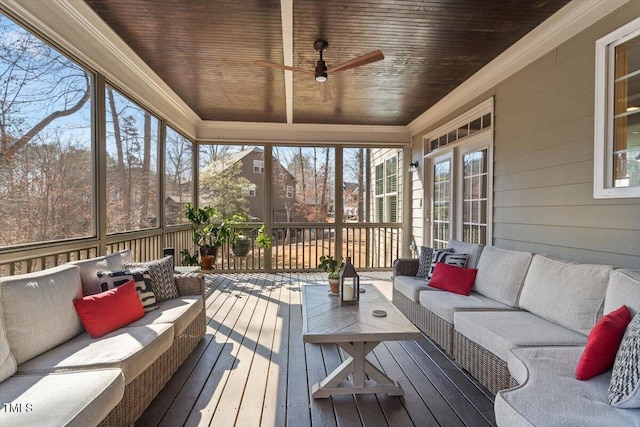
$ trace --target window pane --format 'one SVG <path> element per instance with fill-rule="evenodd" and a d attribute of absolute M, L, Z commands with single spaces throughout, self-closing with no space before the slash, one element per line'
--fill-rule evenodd
<path fill-rule="evenodd" d="M 434 189 L 433 212 L 433 233 L 434 247 L 439 248 L 445 247 L 449 239 L 449 224 L 450 220 L 449 209 L 450 202 L 449 195 L 451 180 L 451 164 L 449 160 L 436 164 L 434 170 Z"/>
<path fill-rule="evenodd" d="M 397 192 L 397 157 L 394 156 L 386 161 L 386 175 L 387 179 L 386 186 L 386 193 Z"/>
<path fill-rule="evenodd" d="M 0 13 L 0 127 L 2 134 L 0 145 L 0 247 L 57 240 L 95 236 L 93 172 L 94 157 L 91 114 L 93 75 L 89 72 Z"/>
<path fill-rule="evenodd" d="M 107 187 L 107 233 L 114 233 L 158 227 L 158 193 L 159 181 L 157 165 L 159 120 L 148 112 L 122 95 L 112 87 L 106 85 L 106 111 Z"/>
<path fill-rule="evenodd" d="M 614 118 L 613 182 L 614 187 L 635 187 L 640 186 L 640 73 L 640 36 L 617 46 L 615 50 L 615 84 L 614 88 L 615 106 Z"/>
<path fill-rule="evenodd" d="M 301 147 L 277 146 L 273 149 L 272 171 L 274 187 L 272 191 L 272 201 L 274 222 L 333 222 L 335 214 L 334 204 L 335 198 L 335 165 L 334 167 L 335 149 L 328 147 Z M 291 187 L 290 193 L 293 197 L 287 197 L 287 187 Z"/>
<path fill-rule="evenodd" d="M 487 166 L 487 149 L 474 152 L 468 153 L 463 156 L 463 186 L 464 190 L 463 203 L 463 238 L 465 242 L 480 243 L 485 243 L 487 222 L 487 183 L 488 179 Z"/>
<path fill-rule="evenodd" d="M 264 171 L 264 149 L 258 146 L 209 144 L 199 146 L 199 207 L 210 206 L 215 208 L 221 218 L 231 218 L 236 214 L 240 214 L 253 221 L 263 221 L 265 216 L 264 209 L 265 180 Z"/>
<path fill-rule="evenodd" d="M 371 157 L 371 149 L 367 148 L 343 148 L 343 163 L 342 167 L 343 175 L 343 180 L 344 220 L 347 222 L 361 222 L 376 221 L 371 213 L 372 209 L 368 206 L 372 201 L 365 198 L 372 193 L 369 182 L 370 178 L 368 171 L 369 160 Z"/>
<path fill-rule="evenodd" d="M 165 161 L 165 211 L 166 223 L 170 225 L 180 224 L 188 221 L 184 218 L 185 204 L 193 202 L 193 143 L 170 127 L 166 127 L 166 134 Z"/>
<path fill-rule="evenodd" d="M 379 195 L 383 194 L 384 190 L 384 165 L 381 163 L 375 166 L 375 195 Z"/>

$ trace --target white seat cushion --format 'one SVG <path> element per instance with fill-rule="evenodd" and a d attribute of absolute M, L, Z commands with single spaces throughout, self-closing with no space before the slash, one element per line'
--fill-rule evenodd
<path fill-rule="evenodd" d="M 614 269 L 610 266 L 587 264 L 577 264 L 553 259 L 535 254 L 526 276 L 519 301 L 519 306 L 524 309 L 539 316 L 577 332 L 587 335 L 602 315 L 605 296 L 610 274 Z"/>
<path fill-rule="evenodd" d="M 460 311 L 454 314 L 454 326 L 455 330 L 503 360 L 506 361 L 510 349 L 518 347 L 554 345 L 573 346 L 585 345 L 588 337 L 548 321 L 528 312 L 520 311 L 478 312 Z"/>
<path fill-rule="evenodd" d="M 26 374 L 36 374 L 74 370 L 81 370 L 103 368 L 118 368 L 122 370 L 127 385 L 133 380 L 171 346 L 174 337 L 173 326 L 169 324 L 153 324 L 148 326 L 125 327 L 96 339 L 91 338 L 88 333 L 84 333 L 69 341 L 23 364 L 18 366 L 18 372 Z"/>
<path fill-rule="evenodd" d="M 16 375 L 0 384 L 0 393 L 3 405 L 12 405 L 12 410 L 8 410 L 6 406 L 0 409 L 0 425 L 22 427 L 76 426 L 80 427 L 96 425 L 107 416 L 112 409 L 120 402 L 124 394 L 124 378 L 120 369 L 103 369 L 99 370 L 42 375 Z"/>
<path fill-rule="evenodd" d="M 415 303 L 419 303 L 419 293 L 426 290 L 431 291 L 441 291 L 441 290 L 427 286 L 427 281 L 423 278 L 412 276 L 394 276 L 393 283 L 394 288 Z"/>
<path fill-rule="evenodd" d="M 420 304 L 441 318 L 450 323 L 454 323 L 454 313 L 458 311 L 477 310 L 518 310 L 514 308 L 491 299 L 477 293 L 473 292 L 468 296 L 447 292 L 420 292 L 419 299 Z"/>
<path fill-rule="evenodd" d="M 145 314 L 145 316 L 129 325 L 130 327 L 167 323 L 173 324 L 174 328 L 174 335 L 177 336 L 181 334 L 192 321 L 196 318 L 203 308 L 202 296 L 184 296 L 177 298 L 163 301 L 158 304 L 158 309 Z"/>
<path fill-rule="evenodd" d="M 636 315 L 640 310 L 640 270 L 622 269 L 614 270 L 610 275 L 604 305 L 604 314 L 607 314 L 617 309 L 621 306 L 626 305 L 629 309 L 632 317 Z"/>
<path fill-rule="evenodd" d="M 570 426 L 595 427 L 640 426 L 640 409 L 622 410 L 608 405 L 608 389 L 611 371 L 606 372 L 587 381 L 575 380 L 575 369 L 584 347 L 579 347 L 541 347 L 513 349 L 509 354 L 507 359 L 509 371 L 521 385 L 513 389 L 503 390 L 496 395 L 495 404 L 496 423 L 500 426 L 518 427 L 545 426 Z"/>
<path fill-rule="evenodd" d="M 478 263 L 478 271 L 473 290 L 481 294 L 505 304 L 512 306 L 516 306 L 520 295 L 527 272 L 533 256 L 531 253 L 506 250 L 487 245 L 483 250 Z"/>
<path fill-rule="evenodd" d="M 0 277 L 0 292 L 5 331 L 11 352 L 18 365 L 63 343 L 82 333 L 84 329 L 73 304 L 73 299 L 82 298 L 82 286 L 78 267 L 71 265 L 64 265 L 23 275 Z"/>

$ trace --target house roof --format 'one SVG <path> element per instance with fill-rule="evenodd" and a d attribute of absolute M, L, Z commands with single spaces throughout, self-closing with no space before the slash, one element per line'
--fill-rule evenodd
<path fill-rule="evenodd" d="M 239 2 L 215 0 L 86 0 L 87 4 L 137 53 L 202 120 L 283 123 L 407 125 L 568 2 L 564 0 L 523 1 L 519 0 L 408 0 L 404 1 L 374 0 L 347 2 L 340 0 L 250 0 Z M 254 66 L 254 60 L 262 60 L 312 70 L 319 56 L 312 45 L 318 38 L 330 42 L 324 58 L 329 68 L 377 49 L 383 50 L 385 60 L 328 76 L 334 102 L 321 104 L 317 85 L 311 76 Z"/>

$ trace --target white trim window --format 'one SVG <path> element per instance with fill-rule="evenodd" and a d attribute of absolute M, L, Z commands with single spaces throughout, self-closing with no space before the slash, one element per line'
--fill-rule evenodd
<path fill-rule="evenodd" d="M 375 194 L 374 204 L 375 222 L 388 222 L 395 223 L 399 221 L 398 208 L 398 156 L 395 155 L 386 159 L 375 165 Z"/>
<path fill-rule="evenodd" d="M 425 219 L 428 223 L 425 239 L 435 248 L 444 248 L 452 238 L 471 243 L 491 244 L 492 226 L 492 193 L 493 133 L 492 129 L 493 103 L 490 99 L 460 117 L 425 136 L 423 142 L 426 164 L 424 182 L 429 183 L 425 188 L 425 197 L 429 202 L 430 209 Z"/>
<path fill-rule="evenodd" d="M 252 183 L 247 185 L 246 185 L 244 189 L 244 193 L 245 197 L 255 197 L 256 195 L 256 185 Z"/>
<path fill-rule="evenodd" d="M 594 150 L 594 198 L 617 198 L 640 197 L 640 17 L 626 25 L 596 41 L 596 68 Z"/>
<path fill-rule="evenodd" d="M 293 198 L 294 196 L 294 187 L 289 185 L 287 186 L 286 187 L 286 198 Z"/>
<path fill-rule="evenodd" d="M 253 169 L 254 173 L 264 173 L 264 161 L 262 160 L 253 160 Z"/>

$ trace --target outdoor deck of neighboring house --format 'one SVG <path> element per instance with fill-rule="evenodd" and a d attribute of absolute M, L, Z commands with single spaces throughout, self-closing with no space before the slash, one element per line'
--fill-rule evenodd
<path fill-rule="evenodd" d="M 207 275 L 207 335 L 138 421 L 136 425 L 151 426 L 211 425 L 262 426 L 478 426 L 495 425 L 492 396 L 452 362 L 443 352 L 424 336 L 416 341 L 382 343 L 374 351 L 370 361 L 401 384 L 405 392 L 405 397 L 390 397 L 386 395 L 340 395 L 325 399 L 311 399 L 309 393 L 311 385 L 322 379 L 342 362 L 344 356 L 335 344 L 329 345 L 304 344 L 302 337 L 301 287 L 310 284 L 326 284 L 325 275 L 316 273 L 242 274 Z M 391 272 L 361 273 L 361 283 L 373 283 L 386 297 L 391 298 Z"/>

